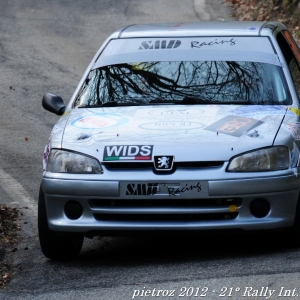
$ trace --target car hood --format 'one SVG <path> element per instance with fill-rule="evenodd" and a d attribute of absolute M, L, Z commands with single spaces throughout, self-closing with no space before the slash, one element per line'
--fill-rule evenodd
<path fill-rule="evenodd" d="M 60 147 L 96 156 L 100 161 L 110 155 L 127 157 L 139 150 L 140 152 L 143 146 L 151 146 L 143 149 L 150 149 L 151 155 L 173 155 L 177 161 L 208 161 L 215 160 L 224 161 L 228 160 L 233 156 L 250 150 L 273 145 L 276 136 L 283 121 L 285 115 L 292 117 L 296 116 L 285 106 L 265 106 L 253 105 L 249 106 L 225 105 L 157 105 L 155 106 L 109 107 L 101 108 L 80 108 L 70 110 L 56 126 L 52 133 L 52 147 Z"/>

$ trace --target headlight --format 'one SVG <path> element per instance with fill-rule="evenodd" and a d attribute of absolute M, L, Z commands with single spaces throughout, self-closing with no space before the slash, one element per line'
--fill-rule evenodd
<path fill-rule="evenodd" d="M 48 158 L 46 170 L 50 172 L 57 173 L 66 173 L 89 174 L 96 174 L 103 173 L 100 163 L 95 159 L 91 157 L 80 154 L 73 152 L 66 151 L 64 150 L 52 149 Z"/>
<path fill-rule="evenodd" d="M 290 164 L 289 155 L 289 151 L 287 147 L 283 146 L 277 146 L 279 147 L 274 147 L 262 149 L 251 152 L 245 153 L 232 159 L 229 164 L 227 171 L 236 172 L 249 172 L 268 171 L 288 169 Z"/>

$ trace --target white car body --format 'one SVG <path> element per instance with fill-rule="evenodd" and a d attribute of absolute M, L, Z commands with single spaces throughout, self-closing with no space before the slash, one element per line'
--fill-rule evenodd
<path fill-rule="evenodd" d="M 290 67 L 299 72 L 299 50 L 296 44 L 290 44 L 290 48 L 295 57 L 293 64 L 288 62 L 278 39 L 279 33 L 290 43 L 290 36 L 284 25 L 274 22 L 202 22 L 193 23 L 134 25 L 118 30 L 108 38 L 92 60 L 67 107 L 55 104 L 53 109 L 49 103 L 57 96 L 46 94 L 45 108 L 62 116 L 53 129 L 44 154 L 44 169 L 41 188 L 45 205 L 48 229 L 52 233 L 91 235 L 149 231 L 198 231 L 218 229 L 257 230 L 287 228 L 295 224 L 300 185 L 299 168 L 300 124 L 299 91 Z M 267 64 L 271 66 L 272 92 L 279 100 L 275 104 L 257 103 L 228 103 L 214 102 L 177 104 L 157 101 L 141 105 L 94 105 L 87 106 L 91 92 L 89 85 L 95 78 L 96 71 L 114 65 L 131 64 L 132 72 L 140 73 L 150 69 L 143 62 L 158 62 L 176 62 L 223 61 Z M 99 163 L 98 171 L 89 173 L 93 166 L 83 171 L 73 171 L 63 163 L 62 169 L 57 169 L 54 156 L 49 155 L 51 151 L 57 151 L 57 155 L 84 155 Z M 265 156 L 272 161 L 273 149 L 277 151 L 274 157 L 285 160 L 268 169 L 232 169 L 234 164 L 239 164 L 238 156 L 256 151 L 258 156 Z M 173 63 L 168 72 L 176 68 L 178 64 Z M 273 69 L 280 70 L 280 76 L 273 73 Z M 144 88 L 139 81 L 139 90 Z M 49 168 L 49 156 L 52 161 Z M 259 163 L 264 164 L 260 157 Z"/>

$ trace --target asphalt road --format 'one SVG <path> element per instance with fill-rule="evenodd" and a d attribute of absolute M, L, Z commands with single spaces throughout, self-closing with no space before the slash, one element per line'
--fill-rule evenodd
<path fill-rule="evenodd" d="M 59 118 L 42 109 L 41 100 L 44 93 L 49 92 L 61 95 L 68 102 L 86 67 L 105 38 L 117 28 L 134 23 L 193 21 L 215 19 L 228 20 L 229 12 L 220 0 L 37 0 L 0 0 L 0 104 L 0 203 L 9 203 L 18 207 L 23 215 L 21 220 L 23 240 L 11 256 L 16 271 L 7 290 L 0 293 L 0 299 L 141 299 L 145 298 L 166 299 L 251 299 L 300 298 L 300 249 L 293 249 L 285 245 L 282 235 L 277 234 L 232 236 L 224 235 L 157 237 L 129 237 L 125 238 L 109 237 L 86 240 L 78 260 L 70 262 L 53 262 L 45 258 L 40 251 L 37 235 L 36 220 L 36 203 L 42 168 L 41 164 L 43 151 L 53 125 Z"/>

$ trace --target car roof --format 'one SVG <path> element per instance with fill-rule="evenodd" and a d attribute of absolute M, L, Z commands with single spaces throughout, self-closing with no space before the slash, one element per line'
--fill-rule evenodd
<path fill-rule="evenodd" d="M 185 36 L 250 36 L 269 35 L 277 28 L 282 30 L 287 28 L 282 23 L 276 22 L 245 21 L 202 21 L 203 22 L 169 23 L 147 24 L 130 25 L 114 32 L 113 36 L 120 38 L 149 37 L 162 37 Z"/>

